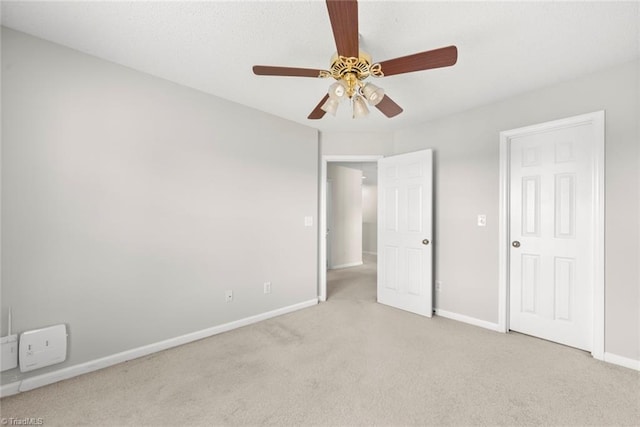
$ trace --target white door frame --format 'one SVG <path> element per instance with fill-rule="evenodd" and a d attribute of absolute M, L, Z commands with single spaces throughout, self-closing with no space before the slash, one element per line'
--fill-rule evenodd
<path fill-rule="evenodd" d="M 319 270 L 318 281 L 318 297 L 319 301 L 326 301 L 327 294 L 326 281 L 326 267 L 327 263 L 326 256 L 326 234 L 327 220 L 326 216 L 327 196 L 326 184 L 327 176 L 327 166 L 328 162 L 377 162 L 384 155 L 323 155 L 321 159 L 320 172 L 320 188 L 318 242 L 319 240 L 318 263 Z"/>
<path fill-rule="evenodd" d="M 592 274 L 594 278 L 593 295 L 593 343 L 591 352 L 594 358 L 604 360 L 605 319 L 604 314 L 605 283 L 604 270 L 604 232 L 605 228 L 604 219 L 604 143 L 605 139 L 604 126 L 605 111 L 591 113 L 501 132 L 500 137 L 500 199 L 499 222 L 499 283 L 498 304 L 499 310 L 498 323 L 499 331 L 508 332 L 509 328 L 509 264 L 510 244 L 509 227 L 510 219 L 509 206 L 510 176 L 509 163 L 511 138 L 566 127 L 582 124 L 592 124 L 597 135 L 593 148 L 594 157 L 592 161 L 592 179 L 595 203 L 592 210 L 593 220 L 592 227 L 594 238 L 594 262 Z"/>

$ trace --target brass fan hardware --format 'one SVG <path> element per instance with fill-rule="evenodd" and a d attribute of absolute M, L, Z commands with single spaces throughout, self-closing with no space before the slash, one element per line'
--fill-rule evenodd
<path fill-rule="evenodd" d="M 371 64 L 371 56 L 366 53 L 361 51 L 359 57 L 346 57 L 335 54 L 331 60 L 331 66 L 329 71 L 322 70 L 319 74 L 320 78 L 332 77 L 338 80 L 344 77 L 347 73 L 351 73 L 355 74 L 358 80 L 363 80 L 370 76 L 379 77 L 383 77 L 380 64 Z"/>
<path fill-rule="evenodd" d="M 453 46 L 422 52 L 375 63 L 367 53 L 359 50 L 358 33 L 358 0 L 325 0 L 337 49 L 337 53 L 331 58 L 329 70 L 255 65 L 252 71 L 257 75 L 327 78 L 332 77 L 337 81 L 329 87 L 328 92 L 307 118 L 312 119 L 321 119 L 327 111 L 335 116 L 339 103 L 347 98 L 352 104 L 354 118 L 364 117 L 369 113 L 366 104 L 374 106 L 386 116 L 390 118 L 399 114 L 404 110 L 386 94 L 383 89 L 363 81 L 370 77 L 382 77 L 455 65 L 457 61 L 457 48 Z"/>

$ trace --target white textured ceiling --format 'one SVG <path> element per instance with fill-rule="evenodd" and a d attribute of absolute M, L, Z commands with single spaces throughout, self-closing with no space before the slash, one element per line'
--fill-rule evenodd
<path fill-rule="evenodd" d="M 638 2 L 405 2 L 360 0 L 359 7 L 361 49 L 368 51 L 375 62 L 455 44 L 459 52 L 458 63 L 452 67 L 387 77 L 375 81 L 406 111 L 390 120 L 374 108 L 366 119 L 351 120 L 346 103 L 342 105 L 337 117 L 327 115 L 318 122 L 305 118 L 324 95 L 330 82 L 326 79 L 254 76 L 251 70 L 253 64 L 319 68 L 327 68 L 335 47 L 324 1 L 140 2 L 2 2 L 2 24 L 9 27 L 160 77 L 291 120 L 326 131 L 393 130 L 467 109 L 632 60 L 640 56 L 640 15 Z"/>

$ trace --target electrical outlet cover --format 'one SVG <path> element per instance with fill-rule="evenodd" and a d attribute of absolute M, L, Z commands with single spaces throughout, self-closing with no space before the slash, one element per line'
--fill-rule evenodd
<path fill-rule="evenodd" d="M 62 362 L 66 359 L 67 347 L 67 338 L 66 325 L 63 324 L 25 332 L 20 334 L 19 349 L 19 363 L 21 372 L 26 372 Z"/>

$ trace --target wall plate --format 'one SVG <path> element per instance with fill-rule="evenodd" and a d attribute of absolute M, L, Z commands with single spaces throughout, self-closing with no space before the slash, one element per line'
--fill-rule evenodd
<path fill-rule="evenodd" d="M 63 324 L 25 332 L 20 335 L 19 348 L 19 363 L 21 372 L 26 372 L 62 362 L 66 359 L 67 347 L 67 338 L 66 325 Z"/>
<path fill-rule="evenodd" d="M 17 335 L 10 335 L 0 338 L 1 355 L 0 356 L 1 367 L 0 371 L 4 371 L 15 368 L 17 367 L 18 353 L 18 339 Z"/>

